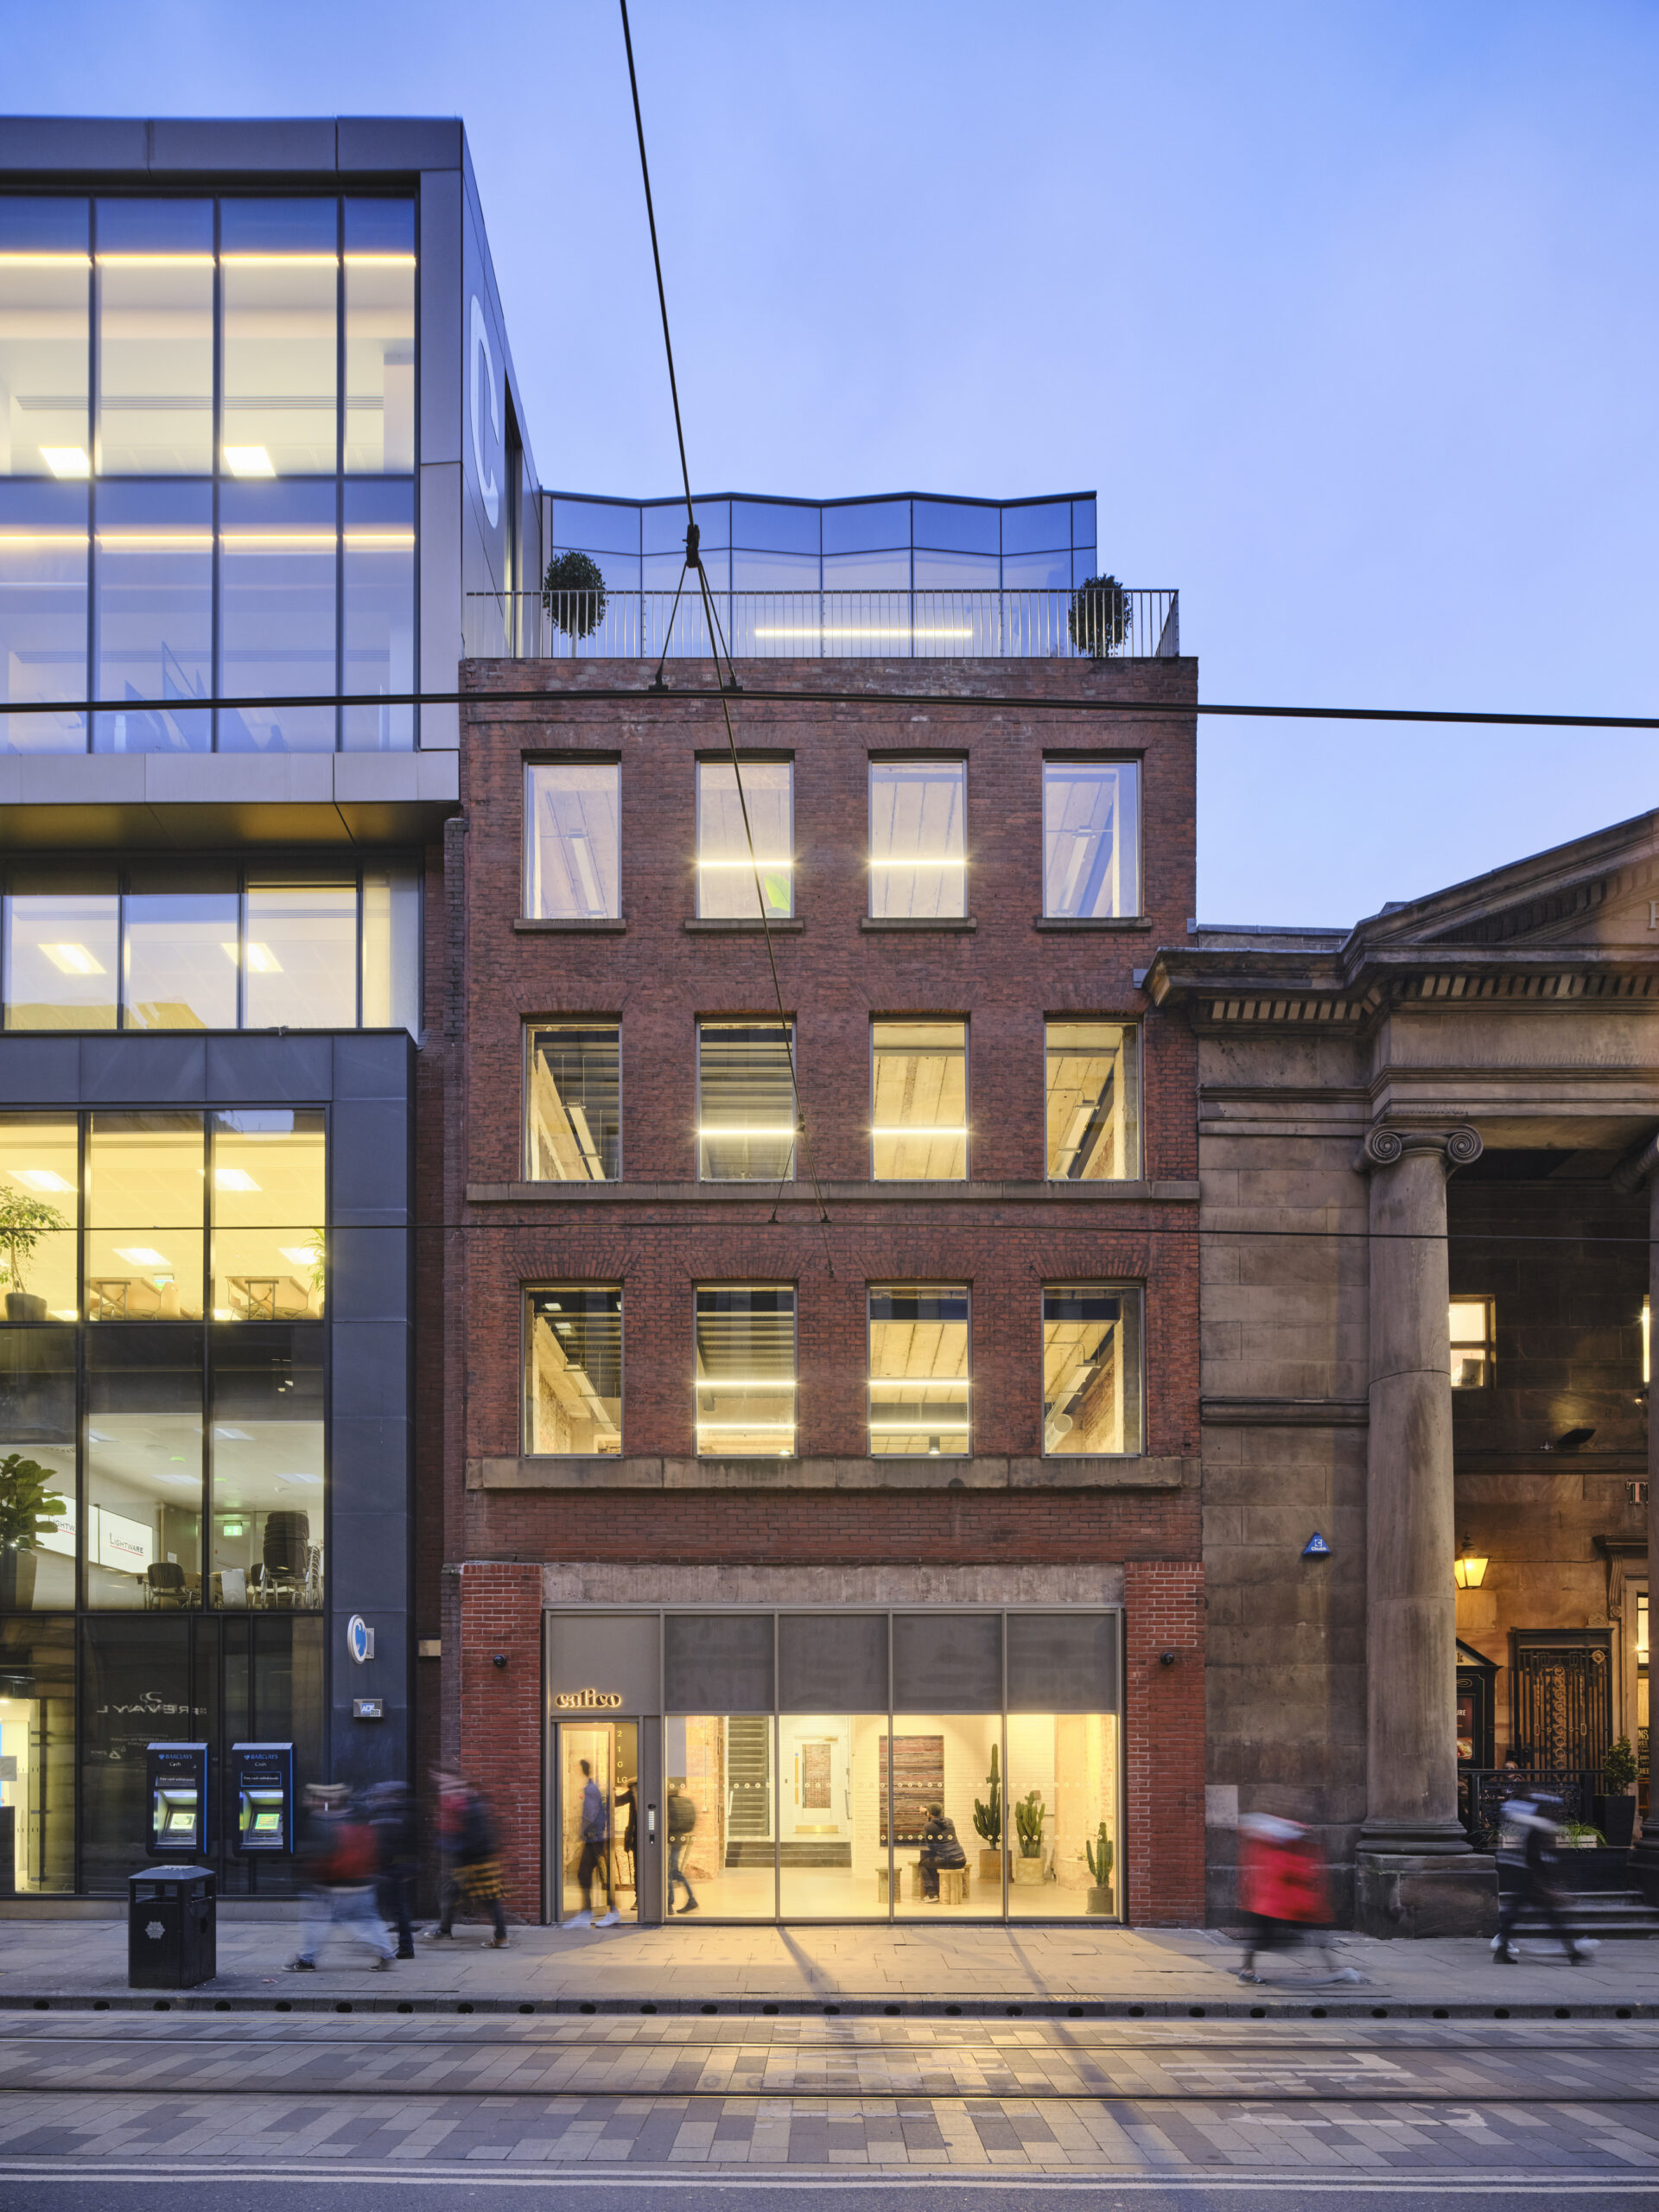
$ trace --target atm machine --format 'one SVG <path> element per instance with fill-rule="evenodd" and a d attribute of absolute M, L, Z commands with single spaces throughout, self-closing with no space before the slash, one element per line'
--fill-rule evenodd
<path fill-rule="evenodd" d="M 160 1743 L 147 1746 L 148 1848 L 151 1858 L 194 1859 L 207 1855 L 212 1848 L 207 1832 L 208 1747 L 206 1743 Z"/>
<path fill-rule="evenodd" d="M 291 1854 L 295 1847 L 294 1791 L 294 1745 L 289 1742 L 238 1743 L 231 1746 L 237 1808 L 235 1848 L 238 1854 Z"/>

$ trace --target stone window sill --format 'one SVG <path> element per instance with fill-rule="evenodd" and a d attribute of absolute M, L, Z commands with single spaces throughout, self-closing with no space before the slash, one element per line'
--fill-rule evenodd
<path fill-rule="evenodd" d="M 1154 925 L 1150 918 L 1137 917 L 1085 918 L 1054 918 L 1039 916 L 1033 918 L 1033 927 L 1040 931 L 1064 933 L 1098 933 L 1150 931 Z"/>
<path fill-rule="evenodd" d="M 710 918 L 685 919 L 681 925 L 686 933 L 702 935 L 735 935 L 763 937 L 768 929 L 772 934 L 801 933 L 804 929 L 803 920 L 792 918 L 771 918 L 766 925 L 759 919 L 731 918 Z"/>
<path fill-rule="evenodd" d="M 571 933 L 626 933 L 628 926 L 626 918 L 517 918 L 512 925 L 515 932 L 534 934 Z"/>
<path fill-rule="evenodd" d="M 971 933 L 976 931 L 976 919 L 970 917 L 951 918 L 879 918 L 865 917 L 860 922 L 861 931 L 878 934 L 903 932 Z"/>

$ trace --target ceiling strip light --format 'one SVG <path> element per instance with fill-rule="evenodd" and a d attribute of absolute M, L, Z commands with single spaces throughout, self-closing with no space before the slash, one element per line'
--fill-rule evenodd
<path fill-rule="evenodd" d="M 92 264 L 90 255 L 83 251 L 0 251 L 0 267 L 39 268 L 73 268 L 88 270 Z"/>

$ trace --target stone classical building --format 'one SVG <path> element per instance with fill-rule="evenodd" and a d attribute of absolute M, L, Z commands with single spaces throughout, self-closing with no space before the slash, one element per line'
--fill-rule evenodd
<path fill-rule="evenodd" d="M 1400 1933 L 1489 1925 L 1496 1897 L 1491 1815 L 1508 1757 L 1550 1780 L 1588 1818 L 1608 1747 L 1623 1734 L 1640 1749 L 1646 1801 L 1649 1218 L 1659 1099 L 1659 815 L 1647 815 L 1336 931 L 1190 927 L 1186 945 L 1158 952 L 1145 982 L 1156 1007 L 1184 1007 L 1198 1042 L 1203 1268 L 1201 1373 L 1207 1623 L 1209 1891 L 1212 1916 L 1232 1905 L 1235 1821 L 1242 1810 L 1275 1810 L 1319 1827 L 1359 1925 Z"/>

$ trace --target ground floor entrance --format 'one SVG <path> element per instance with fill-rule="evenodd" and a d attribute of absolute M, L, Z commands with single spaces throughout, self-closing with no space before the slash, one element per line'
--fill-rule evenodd
<path fill-rule="evenodd" d="M 605 1611 L 591 1608 L 547 1613 L 548 1800 L 546 1916 L 563 1921 L 587 1909 L 648 1922 L 694 1913 L 720 1921 L 1118 1920 L 1123 1895 L 1120 1615 L 1108 1609 L 894 1612 Z"/>

